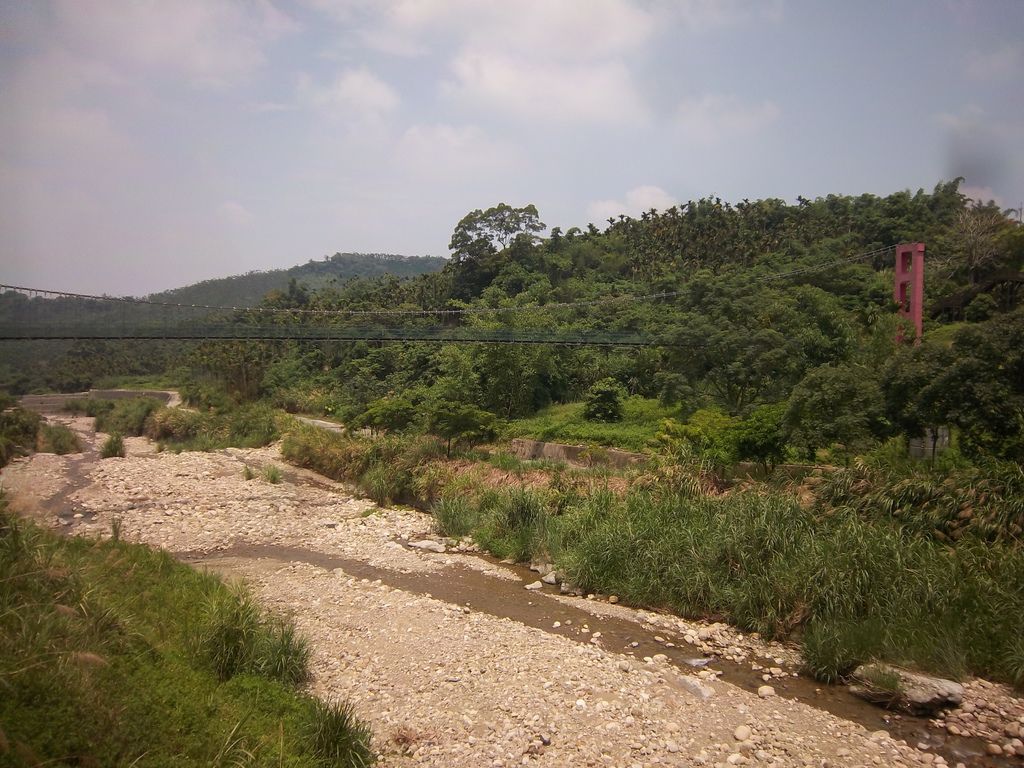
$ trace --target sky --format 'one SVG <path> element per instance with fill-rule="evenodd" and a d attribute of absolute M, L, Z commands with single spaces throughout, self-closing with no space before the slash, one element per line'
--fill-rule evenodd
<path fill-rule="evenodd" d="M 572 227 L 714 194 L 726 200 L 930 190 L 940 181 L 964 175 L 968 194 L 1015 208 L 1024 196 L 1024 0 L 268 0 L 0 0 L 0 283 L 113 295 L 139 295 L 250 270 L 286 267 L 340 251 L 444 255 L 454 226 L 467 212 L 497 204 L 536 205 L 548 226 Z"/>

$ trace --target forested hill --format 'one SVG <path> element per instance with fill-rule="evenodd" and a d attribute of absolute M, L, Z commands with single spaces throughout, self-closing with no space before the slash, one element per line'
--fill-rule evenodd
<path fill-rule="evenodd" d="M 422 257 L 375 253 L 337 253 L 318 261 L 314 260 L 286 269 L 248 272 L 244 274 L 208 280 L 151 295 L 150 300 L 165 302 L 225 306 L 255 306 L 273 291 L 285 292 L 292 281 L 314 291 L 335 282 L 342 283 L 353 277 L 375 277 L 383 275 L 393 275 L 399 277 L 411 277 L 440 271 L 447 262 L 446 258 L 427 256 Z"/>

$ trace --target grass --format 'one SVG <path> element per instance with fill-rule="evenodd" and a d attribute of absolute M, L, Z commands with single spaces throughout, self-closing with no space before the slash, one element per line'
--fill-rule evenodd
<path fill-rule="evenodd" d="M 295 768 L 368 765 L 372 759 L 368 732 L 343 705 L 325 705 L 295 688 L 308 672 L 308 650 L 289 623 L 260 611 L 245 593 L 227 588 L 218 578 L 189 569 L 165 553 L 126 543 L 61 537 L 17 519 L 0 508 L 0 724 L 0 764 L 27 765 L 54 764 L 148 766 L 167 768 L 203 765 L 289 766 Z"/>
<path fill-rule="evenodd" d="M 0 466 L 5 466 L 11 459 L 28 453 L 35 448 L 37 437 L 42 420 L 40 414 L 17 407 L 0 412 Z"/>
<path fill-rule="evenodd" d="M 125 446 L 123 437 L 119 434 L 115 433 L 108 436 L 101 447 L 100 454 L 103 459 L 116 457 L 125 458 Z"/>
<path fill-rule="evenodd" d="M 451 474 L 445 471 L 437 472 L 438 461 L 445 453 L 443 441 L 433 437 L 392 435 L 374 439 L 351 437 L 310 426 L 294 424 L 282 441 L 281 451 L 286 460 L 298 466 L 308 468 L 333 479 L 352 482 L 378 503 L 406 502 L 428 506 L 451 480 Z"/>
<path fill-rule="evenodd" d="M 247 481 L 254 479 L 255 475 L 252 469 L 249 465 L 245 465 L 243 469 L 243 479 Z"/>
<path fill-rule="evenodd" d="M 63 410 L 77 415 L 85 415 L 91 417 L 96 417 L 110 412 L 115 407 L 115 401 L 110 399 L 90 398 L 76 398 L 67 401 L 64 405 Z"/>
<path fill-rule="evenodd" d="M 110 409 L 97 413 L 95 420 L 95 431 L 112 434 L 131 435 L 138 436 L 143 434 L 147 418 L 161 406 L 160 402 L 151 398 L 127 398 L 111 401 L 115 404 Z"/>
<path fill-rule="evenodd" d="M 278 439 L 280 417 L 274 409 L 264 404 L 255 403 L 205 411 L 193 411 L 177 408 L 160 407 L 151 413 L 144 423 L 144 434 L 166 448 L 178 451 L 185 450 L 211 451 L 231 447 L 262 447 Z"/>
<path fill-rule="evenodd" d="M 553 405 L 541 410 L 534 416 L 509 422 L 502 435 L 507 438 L 519 437 L 545 441 L 575 444 L 588 444 L 618 448 L 631 451 L 646 451 L 660 428 L 663 419 L 680 416 L 678 409 L 664 406 L 658 400 L 630 397 L 623 401 L 623 417 L 621 421 L 608 423 L 587 421 L 583 415 L 584 403 Z"/>
<path fill-rule="evenodd" d="M 272 484 L 279 484 L 282 478 L 282 474 L 280 468 L 273 464 L 268 464 L 262 471 L 262 476 L 265 481 Z"/>
<path fill-rule="evenodd" d="M 80 452 L 81 448 L 80 440 L 74 432 L 64 425 L 56 424 L 40 423 L 36 447 L 39 452 L 61 455 Z"/>
<path fill-rule="evenodd" d="M 1020 470 L 1011 467 L 941 483 L 930 491 L 938 512 L 910 507 L 920 499 L 919 479 L 900 481 L 854 468 L 817 481 L 819 499 L 816 505 L 802 506 L 792 493 L 760 485 L 715 496 L 700 466 L 667 465 L 633 471 L 630 491 L 612 491 L 596 474 L 581 478 L 553 469 L 546 484 L 526 486 L 526 474 L 505 488 L 489 485 L 470 467 L 443 460 L 441 447 L 416 437 L 362 439 L 304 427 L 286 434 L 282 450 L 288 460 L 340 480 L 355 481 L 378 500 L 408 497 L 434 514 L 439 532 L 454 537 L 469 536 L 494 555 L 522 560 L 550 558 L 568 579 L 586 590 L 618 595 L 630 603 L 697 617 L 729 621 L 744 630 L 801 642 L 808 671 L 823 680 L 838 680 L 864 661 L 883 660 L 955 676 L 972 672 L 1024 687 L 1024 545 L 1011 534 L 1019 523 Z M 964 525 L 956 538 L 935 536 L 932 517 L 963 519 L 965 501 L 1006 534 L 998 537 L 987 528 Z"/>

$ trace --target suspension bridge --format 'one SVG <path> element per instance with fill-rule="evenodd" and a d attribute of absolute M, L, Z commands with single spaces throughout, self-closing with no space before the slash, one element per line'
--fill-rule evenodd
<path fill-rule="evenodd" d="M 614 295 L 572 302 L 492 307 L 481 306 L 434 309 L 411 309 L 283 308 L 271 306 L 241 307 L 175 303 L 139 298 L 88 294 L 4 284 L 0 284 L 0 341 L 81 340 L 283 341 L 399 342 L 627 347 L 672 347 L 681 345 L 671 337 L 633 331 L 552 329 L 552 310 L 587 310 L 601 306 L 678 299 L 685 291 Z M 766 274 L 747 282 L 752 284 L 793 278 L 888 255 L 895 245 L 808 266 Z M 471 319 L 486 315 L 490 322 L 484 325 Z M 526 323 L 512 324 L 513 319 L 530 315 Z"/>

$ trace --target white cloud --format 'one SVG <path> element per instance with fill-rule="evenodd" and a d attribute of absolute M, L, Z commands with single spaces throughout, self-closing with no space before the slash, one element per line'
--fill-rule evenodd
<path fill-rule="evenodd" d="M 684 101 L 676 109 L 675 124 L 682 137 L 691 142 L 702 144 L 712 144 L 732 138 L 759 132 L 776 121 L 782 112 L 774 102 L 767 100 L 754 104 L 746 104 L 732 96 L 710 94 L 697 99 Z"/>
<path fill-rule="evenodd" d="M 631 123 L 645 118 L 648 110 L 636 90 L 628 69 L 621 63 L 613 61 L 579 65 L 558 65 L 509 57 L 480 51 L 467 51 L 457 57 L 451 66 L 454 78 L 443 85 L 443 92 L 456 102 L 525 119 L 542 119 L 545 123 L 586 122 Z"/>
<path fill-rule="evenodd" d="M 983 204 L 993 201 L 1001 208 L 1007 207 L 1005 202 L 1002 197 L 998 194 L 989 186 L 976 186 L 965 184 L 960 187 L 959 191 L 968 198 L 977 202 Z"/>
<path fill-rule="evenodd" d="M 400 97 L 392 87 L 364 67 L 342 70 L 331 84 L 324 86 L 315 85 L 308 76 L 302 76 L 299 87 L 300 98 L 308 104 L 346 122 L 361 123 L 379 121 L 399 107 Z"/>
<path fill-rule="evenodd" d="M 591 203 L 587 209 L 587 214 L 590 221 L 594 223 L 601 223 L 620 214 L 635 217 L 653 208 L 660 210 L 664 210 L 678 203 L 674 197 L 660 187 L 652 185 L 645 185 L 629 190 L 622 201 L 614 200 L 601 200 Z"/>
<path fill-rule="evenodd" d="M 517 148 L 504 143 L 488 139 L 477 126 L 456 126 L 443 123 L 413 125 L 406 130 L 397 143 L 393 157 L 394 164 L 400 171 L 429 176 L 439 180 L 456 181 L 467 177 L 472 178 L 518 166 L 522 161 L 521 154 Z"/>
<path fill-rule="evenodd" d="M 655 18 L 648 9 L 627 0 L 519 0 L 513 3 L 502 0 L 400 0 L 386 6 L 384 13 L 373 22 L 375 29 L 369 39 L 386 39 L 392 47 L 400 39 L 409 51 L 422 50 L 425 39 L 436 39 L 440 35 L 453 35 L 461 45 L 483 48 L 496 53 L 534 55 L 569 60 L 604 58 L 635 49 L 646 41 L 655 30 Z"/>
<path fill-rule="evenodd" d="M 218 214 L 222 220 L 228 225 L 232 227 L 243 227 L 247 226 L 253 222 L 255 218 L 253 214 L 239 202 L 233 201 L 225 201 L 218 209 Z"/>
<path fill-rule="evenodd" d="M 194 84 L 205 86 L 224 86 L 244 78 L 265 62 L 264 45 L 296 27 L 294 22 L 266 0 L 245 3 L 235 0 L 139 0 L 129 3 L 111 3 L 106 0 L 58 0 L 54 7 L 58 35 L 71 51 L 85 58 L 102 61 L 131 77 L 137 76 L 139 69 L 181 76 Z"/>
<path fill-rule="evenodd" d="M 970 77 L 981 80 L 992 80 L 1010 77 L 1019 77 L 1024 68 L 1024 46 L 1018 43 L 1014 44 L 1008 43 L 994 50 L 982 52 L 975 51 L 970 54 L 967 60 L 967 73 Z"/>

